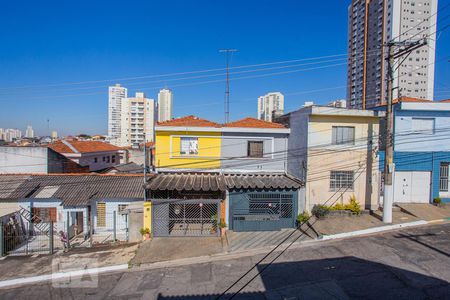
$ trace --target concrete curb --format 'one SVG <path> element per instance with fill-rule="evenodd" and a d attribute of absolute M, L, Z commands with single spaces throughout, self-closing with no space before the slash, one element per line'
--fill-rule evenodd
<path fill-rule="evenodd" d="M 84 275 L 96 275 L 104 273 L 111 272 L 126 270 L 128 269 L 128 264 L 121 264 L 123 265 L 118 265 L 103 267 L 87 269 L 77 270 L 66 272 L 61 272 L 50 274 L 36 276 L 30 277 L 26 277 L 0 281 L 0 288 L 8 288 L 21 285 L 37 283 L 47 281 L 59 280 L 63 279 L 70 278 L 80 277 Z"/>
<path fill-rule="evenodd" d="M 426 225 L 431 223 L 423 220 L 418 220 L 420 221 L 416 221 L 407 223 L 396 224 L 392 225 L 388 225 L 361 230 L 350 232 L 331 235 L 325 235 L 318 239 L 319 240 L 324 240 L 322 241 L 328 240 L 339 239 L 343 238 L 359 236 L 369 234 L 393 230 L 402 228 L 406 228 L 408 227 Z"/>

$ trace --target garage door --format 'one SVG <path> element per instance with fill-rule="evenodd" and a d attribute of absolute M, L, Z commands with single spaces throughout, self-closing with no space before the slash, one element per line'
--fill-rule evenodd
<path fill-rule="evenodd" d="M 403 203 L 430 203 L 430 184 L 431 172 L 414 172 L 396 171 L 394 179 L 394 202 Z"/>
<path fill-rule="evenodd" d="M 217 224 L 218 216 L 220 216 L 220 200 L 186 200 L 174 199 L 172 200 L 153 200 L 152 211 L 152 233 L 154 237 L 173 236 L 217 236 L 219 232 Z"/>
<path fill-rule="evenodd" d="M 275 231 L 284 228 L 291 228 L 295 226 L 296 198 L 294 194 L 288 193 L 271 193 L 236 193 L 230 195 L 232 208 L 232 229 L 237 232 L 248 231 Z"/>

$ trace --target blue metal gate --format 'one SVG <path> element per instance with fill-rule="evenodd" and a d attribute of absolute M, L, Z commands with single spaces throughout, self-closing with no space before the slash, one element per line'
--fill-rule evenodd
<path fill-rule="evenodd" d="M 235 231 L 272 231 L 279 230 L 283 228 L 291 228 L 295 227 L 295 223 L 297 207 L 297 196 L 295 192 L 282 192 L 230 192 L 230 210 L 231 214 L 230 221 L 231 228 Z"/>

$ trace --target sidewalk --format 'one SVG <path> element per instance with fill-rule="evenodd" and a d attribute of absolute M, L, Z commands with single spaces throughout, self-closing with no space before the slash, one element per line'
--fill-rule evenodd
<path fill-rule="evenodd" d="M 93 268 L 111 266 L 123 264 L 127 264 L 135 254 L 138 244 L 123 244 L 115 246 L 101 246 L 90 248 L 77 248 L 65 253 L 60 251 L 53 255 L 14 256 L 7 256 L 0 260 L 0 281 L 17 278 L 52 274 L 52 262 L 58 260 L 74 264 L 75 267 L 80 266 L 88 261 L 86 268 Z"/>
<path fill-rule="evenodd" d="M 395 204 L 403 211 L 419 218 L 426 221 L 432 221 L 442 219 L 446 219 L 450 218 L 450 205 L 448 204 L 444 206 L 440 207 L 435 206 L 430 204 L 410 204 L 404 203 L 406 204 Z"/>

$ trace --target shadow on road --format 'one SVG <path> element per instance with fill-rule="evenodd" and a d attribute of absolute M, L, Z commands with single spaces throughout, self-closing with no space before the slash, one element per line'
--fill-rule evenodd
<path fill-rule="evenodd" d="M 450 285 L 447 281 L 402 269 L 354 257 L 344 257 L 340 258 L 271 264 L 255 282 L 262 282 L 262 285 L 251 285 L 250 290 L 262 291 L 260 292 L 242 292 L 233 299 L 363 299 L 450 299 Z M 169 295 L 159 294 L 158 299 L 217 299 L 221 294 L 193 295 Z M 230 292 L 219 299 L 230 299 L 234 292 L 244 285 L 255 272 L 235 286 Z M 259 265 L 258 271 L 262 270 L 268 265 Z"/>

